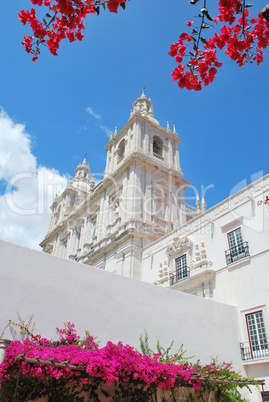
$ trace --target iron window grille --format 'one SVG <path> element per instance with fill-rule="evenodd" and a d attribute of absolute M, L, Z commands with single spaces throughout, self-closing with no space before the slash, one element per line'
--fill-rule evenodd
<path fill-rule="evenodd" d="M 269 402 L 269 391 L 264 391 L 262 392 L 261 393 L 263 402 Z"/>
<path fill-rule="evenodd" d="M 228 265 L 239 260 L 248 256 L 249 256 L 249 249 L 248 242 L 244 242 L 243 239 L 242 235 L 241 228 L 239 228 L 229 233 L 228 234 L 229 250 L 225 251 L 226 261 L 227 265 Z"/>
<path fill-rule="evenodd" d="M 172 285 L 183 280 L 188 278 L 190 275 L 190 271 L 188 267 L 187 266 L 187 260 L 186 255 L 183 255 L 175 260 L 176 269 L 175 271 L 170 273 L 170 285 Z"/>

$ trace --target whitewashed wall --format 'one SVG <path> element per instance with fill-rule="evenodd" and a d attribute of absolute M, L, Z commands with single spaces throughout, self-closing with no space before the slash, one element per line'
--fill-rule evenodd
<path fill-rule="evenodd" d="M 97 335 L 103 344 L 110 340 L 114 342 L 121 340 L 138 348 L 140 335 L 145 328 L 149 335 L 150 342 L 153 348 L 159 338 L 163 346 L 168 346 L 173 338 L 176 346 L 183 343 L 189 356 L 194 355 L 204 363 L 209 362 L 211 356 L 217 356 L 220 360 L 228 361 L 233 360 L 235 369 L 243 371 L 239 350 L 240 334 L 238 322 L 238 312 L 236 308 L 209 300 L 119 276 L 94 268 L 0 241 L 0 306 L 0 324 L 1 332 L 9 319 L 16 320 L 16 310 L 26 321 L 34 312 L 37 332 L 49 338 L 56 338 L 55 327 L 62 325 L 64 321 L 74 322 L 82 336 L 84 329 L 89 329 L 93 335 Z M 11 334 L 7 331 L 4 336 L 10 338 Z"/>
<path fill-rule="evenodd" d="M 194 296 L 114 275 L 101 270 L 0 241 L 1 293 L 1 307 L 0 328 L 3 328 L 9 319 L 16 320 L 16 310 L 25 320 L 34 312 L 37 331 L 48 337 L 55 337 L 55 327 L 61 325 L 65 320 L 73 321 L 81 333 L 85 328 L 98 335 L 103 344 L 109 339 L 115 342 L 120 340 L 135 346 L 139 346 L 139 336 L 146 328 L 153 346 L 159 338 L 165 347 L 174 338 L 176 346 L 183 343 L 189 354 L 194 354 L 205 362 L 218 354 L 220 359 L 226 360 L 232 357 L 236 365 L 240 367 L 239 344 L 239 332 L 236 308 L 207 300 L 203 300 Z"/>

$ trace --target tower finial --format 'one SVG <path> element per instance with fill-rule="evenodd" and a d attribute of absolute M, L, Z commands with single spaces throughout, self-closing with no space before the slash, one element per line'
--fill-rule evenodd
<path fill-rule="evenodd" d="M 167 131 L 171 131 L 169 124 L 169 121 L 167 121 Z"/>
<path fill-rule="evenodd" d="M 204 196 L 202 196 L 202 210 L 203 212 L 206 211 L 206 207 L 208 207 L 206 205 Z"/>
<path fill-rule="evenodd" d="M 196 195 L 196 205 L 197 209 L 196 207 L 196 212 L 199 213 L 201 212 L 201 203 L 198 192 Z"/>

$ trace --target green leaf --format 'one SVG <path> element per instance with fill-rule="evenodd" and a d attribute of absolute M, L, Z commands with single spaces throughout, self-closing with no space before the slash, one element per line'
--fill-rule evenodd
<path fill-rule="evenodd" d="M 212 17 L 211 17 L 207 12 L 206 17 L 209 21 L 213 21 Z"/>
<path fill-rule="evenodd" d="M 208 20 L 213 21 L 212 17 L 209 15 L 207 8 L 206 9 L 205 7 L 201 9 L 202 14 L 205 15 Z"/>

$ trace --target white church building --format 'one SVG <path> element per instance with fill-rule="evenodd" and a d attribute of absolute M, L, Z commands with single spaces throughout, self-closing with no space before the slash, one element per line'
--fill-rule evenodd
<path fill-rule="evenodd" d="M 184 194 L 189 183 L 184 177 L 181 169 L 179 153 L 180 140 L 174 127 L 162 127 L 153 115 L 153 103 L 144 93 L 135 102 L 129 119 L 121 130 L 112 134 L 106 146 L 107 158 L 103 180 L 97 183 L 85 158 L 76 168 L 75 177 L 70 180 L 62 193 L 56 197 L 51 207 L 52 213 L 49 229 L 44 239 L 40 244 L 50 261 L 71 260 L 73 270 L 85 264 L 95 268 L 99 275 L 110 273 L 131 279 L 139 289 L 139 281 L 157 289 L 160 295 L 166 295 L 160 301 L 167 312 L 182 318 L 188 323 L 190 336 L 201 340 L 200 327 L 210 326 L 215 319 L 215 334 L 207 335 L 208 339 L 214 338 L 221 357 L 224 351 L 236 361 L 243 374 L 266 380 L 263 396 L 265 402 L 269 400 L 269 174 L 263 177 L 207 210 L 204 198 L 197 195 L 196 206 L 187 205 Z M 192 316 L 189 307 L 201 305 L 209 312 L 194 321 L 187 318 Z M 251 400 L 261 401 L 262 396 L 256 393 Z M 174 298 L 178 298 L 182 301 L 175 310 Z M 229 327 L 230 331 L 225 338 L 228 344 L 224 342 L 220 334 L 225 334 Z M 212 355 L 210 349 L 202 351 Z M 192 294 L 183 296 L 181 292 Z M 62 257 L 57 260 L 51 256 Z"/>

